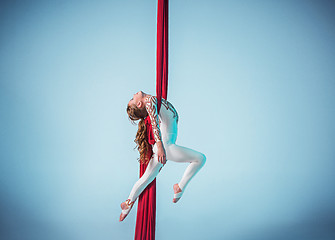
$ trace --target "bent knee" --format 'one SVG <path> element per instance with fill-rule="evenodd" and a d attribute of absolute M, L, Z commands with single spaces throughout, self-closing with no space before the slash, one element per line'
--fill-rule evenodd
<path fill-rule="evenodd" d="M 206 156 L 205 155 L 201 153 L 199 156 L 198 160 L 202 167 L 206 162 Z"/>

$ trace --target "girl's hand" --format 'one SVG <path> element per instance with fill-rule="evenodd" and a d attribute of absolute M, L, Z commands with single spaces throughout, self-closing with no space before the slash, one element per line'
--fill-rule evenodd
<path fill-rule="evenodd" d="M 159 141 L 158 143 L 157 141 L 158 152 L 157 150 L 158 161 L 163 164 L 167 163 L 166 162 L 166 154 L 165 149 L 161 141 Z"/>

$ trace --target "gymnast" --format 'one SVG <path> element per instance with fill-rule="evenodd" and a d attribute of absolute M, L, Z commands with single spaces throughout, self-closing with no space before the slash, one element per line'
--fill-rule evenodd
<path fill-rule="evenodd" d="M 147 167 L 144 173 L 134 185 L 127 200 L 120 205 L 122 210 L 119 221 L 123 221 L 127 216 L 136 200 L 142 192 L 156 177 L 167 160 L 178 162 L 190 162 L 185 171 L 179 183 L 174 184 L 173 188 L 174 192 L 173 202 L 177 203 L 180 199 L 190 181 L 203 166 L 207 160 L 204 154 L 188 148 L 180 146 L 175 143 L 177 138 L 178 117 L 178 113 L 170 102 L 162 98 L 160 111 L 157 115 L 157 100 L 156 96 L 149 95 L 139 90 L 129 102 L 126 109 L 129 119 L 133 122 L 139 120 L 138 129 L 135 140 L 140 154 L 142 163 L 148 163 Z M 155 143 L 152 147 L 153 155 L 150 159 L 145 159 L 146 151 L 150 146 L 147 139 L 145 119 L 148 115 L 150 117 Z"/>

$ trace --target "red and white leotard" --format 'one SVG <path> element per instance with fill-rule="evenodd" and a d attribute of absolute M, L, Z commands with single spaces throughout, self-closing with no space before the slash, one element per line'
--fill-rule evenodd
<path fill-rule="evenodd" d="M 179 118 L 178 114 L 176 110 L 170 102 L 162 98 L 160 111 L 157 115 L 157 98 L 154 96 L 149 96 L 145 98 L 145 106 L 151 121 L 153 132 L 154 137 L 156 142 L 161 141 L 165 144 L 171 144 L 175 143 L 177 137 L 178 123 Z"/>
<path fill-rule="evenodd" d="M 205 163 L 206 159 L 205 155 L 202 153 L 186 147 L 180 146 L 175 143 L 177 138 L 177 129 L 179 117 L 177 112 L 171 103 L 162 98 L 161 107 L 159 114 L 157 114 L 157 97 L 149 95 L 145 99 L 145 106 L 151 121 L 155 142 L 162 141 L 166 154 L 166 159 L 176 162 L 186 162 L 190 163 L 186 169 L 181 179 L 178 184 L 183 192 L 190 181 L 202 167 Z M 153 156 L 147 166 L 146 170 L 139 180 L 134 185 L 128 198 L 130 202 L 134 202 L 145 188 L 158 174 L 163 165 L 163 164 L 158 161 L 157 153 L 158 149 L 156 142 L 153 146 Z"/>

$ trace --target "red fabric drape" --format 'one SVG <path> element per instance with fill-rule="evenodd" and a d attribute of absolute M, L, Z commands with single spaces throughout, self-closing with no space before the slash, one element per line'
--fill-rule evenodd
<path fill-rule="evenodd" d="M 156 201 L 156 177 L 146 188 L 139 197 L 137 212 L 136 226 L 135 231 L 135 240 L 155 240 L 155 235 Z M 154 145 L 155 141 L 153 134 L 150 118 L 146 116 L 145 123 L 147 131 L 148 140 L 149 144 Z M 140 178 L 144 173 L 146 169 L 147 164 L 142 164 L 141 162 L 140 167 Z M 147 157 L 151 158 L 153 151 L 152 153 L 152 146 L 147 153 Z"/>
<path fill-rule="evenodd" d="M 156 93 L 158 102 L 157 103 L 157 109 L 159 113 L 161 103 L 161 97 L 167 100 L 168 78 L 168 0 L 158 0 L 157 21 L 157 44 L 156 67 Z"/>
<path fill-rule="evenodd" d="M 156 177 L 147 187 L 142 193 L 139 197 L 135 232 L 135 240 L 155 240 L 155 236 L 156 214 Z M 147 165 L 143 164 L 140 164 L 140 176 L 142 176 L 146 169 Z"/>
<path fill-rule="evenodd" d="M 168 0 L 158 0 L 157 23 L 157 49 L 156 72 L 156 85 L 157 107 L 158 114 L 161 106 L 161 98 L 167 99 L 168 79 Z M 135 233 L 135 240 L 155 240 L 156 207 L 156 177 L 146 188 L 139 197 Z M 146 116 L 145 121 L 148 139 L 149 144 L 153 145 L 155 142 L 152 129 L 150 118 Z M 140 164 L 140 177 L 142 176 L 148 164 Z M 153 153 L 151 147 L 147 153 L 151 159 Z"/>

